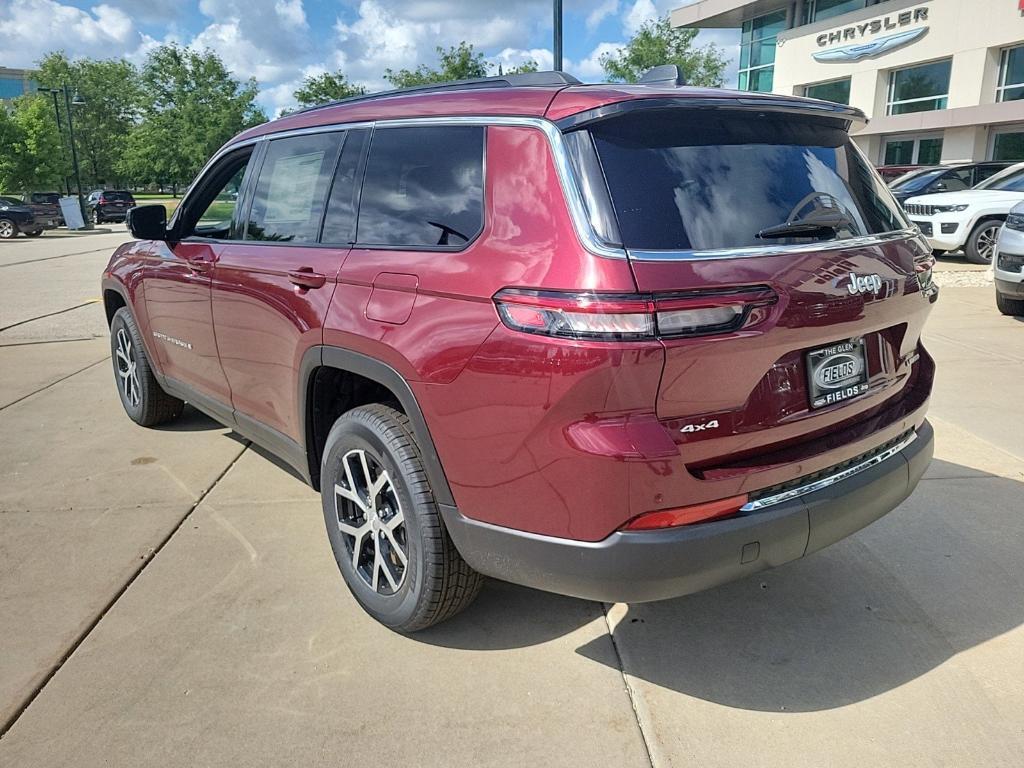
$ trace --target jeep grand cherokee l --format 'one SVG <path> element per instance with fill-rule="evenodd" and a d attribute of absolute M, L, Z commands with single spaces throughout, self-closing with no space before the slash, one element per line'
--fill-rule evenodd
<path fill-rule="evenodd" d="M 931 252 L 847 134 L 863 114 L 847 107 L 799 98 L 681 87 L 666 82 L 587 86 L 561 73 L 535 73 L 362 97 L 290 115 L 237 136 L 212 157 L 168 223 L 162 206 L 133 208 L 128 223 L 137 241 L 117 248 L 102 278 L 115 378 L 124 410 L 140 425 L 155 425 L 180 415 L 185 400 L 281 457 L 319 489 L 330 544 L 347 586 L 367 611 L 390 628 L 413 632 L 455 614 L 475 597 L 484 575 L 596 601 L 648 601 L 708 588 L 812 553 L 886 514 L 910 494 L 932 456 L 932 430 L 924 418 L 935 366 L 919 340 L 934 294 Z"/>

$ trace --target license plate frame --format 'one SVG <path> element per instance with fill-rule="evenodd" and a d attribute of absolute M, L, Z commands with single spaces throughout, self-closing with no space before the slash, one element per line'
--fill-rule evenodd
<path fill-rule="evenodd" d="M 865 338 L 856 338 L 851 340 L 836 342 L 820 348 L 809 350 L 804 355 L 807 379 L 809 404 L 810 410 L 816 410 L 850 400 L 866 393 L 868 389 L 868 374 Z"/>

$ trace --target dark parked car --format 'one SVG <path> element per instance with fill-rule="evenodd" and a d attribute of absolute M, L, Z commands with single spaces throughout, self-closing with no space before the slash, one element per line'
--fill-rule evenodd
<path fill-rule="evenodd" d="M 31 192 L 22 199 L 33 211 L 36 221 L 45 229 L 52 229 L 64 224 L 63 215 L 59 206 L 60 194 L 56 192 Z"/>
<path fill-rule="evenodd" d="M 132 195 L 129 191 L 121 190 L 95 190 L 89 194 L 86 203 L 87 214 L 92 217 L 94 223 L 101 224 L 110 221 L 124 221 L 128 210 L 136 204 Z"/>
<path fill-rule="evenodd" d="M 704 589 L 813 553 L 885 515 L 911 493 L 931 460 L 933 436 L 925 415 L 935 367 L 920 337 L 935 297 L 930 250 L 849 138 L 848 129 L 866 119 L 860 110 L 776 95 L 685 88 L 665 83 L 585 85 L 561 72 L 500 77 L 356 98 L 290 115 L 245 131 L 215 153 L 168 222 L 162 205 L 132 208 L 127 224 L 136 239 L 116 249 L 101 279 L 117 390 L 128 417 L 145 427 L 175 419 L 187 401 L 284 459 L 320 490 L 329 543 L 348 588 L 372 617 L 397 630 L 410 632 L 449 618 L 471 602 L 485 575 L 586 599 L 629 602 L 663 599 Z"/>
<path fill-rule="evenodd" d="M 971 188 L 1013 164 L 1009 162 L 988 161 L 976 163 L 926 167 L 909 172 L 889 183 L 890 190 L 902 205 L 909 197 L 933 193 L 962 191 Z"/>
<path fill-rule="evenodd" d="M 912 171 L 920 169 L 925 166 L 915 165 L 887 165 L 877 167 L 876 170 L 885 182 L 888 183 L 899 177 Z"/>
<path fill-rule="evenodd" d="M 5 196 L 0 196 L 0 239 L 8 239 L 15 238 L 20 232 L 30 237 L 35 237 L 42 234 L 43 228 L 36 220 L 33 212 L 29 205 L 13 197 Z"/>

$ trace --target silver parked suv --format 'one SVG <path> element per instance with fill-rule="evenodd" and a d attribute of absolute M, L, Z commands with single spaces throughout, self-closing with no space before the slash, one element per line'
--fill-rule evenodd
<path fill-rule="evenodd" d="M 997 308 L 1005 315 L 1024 316 L 1024 202 L 1013 207 L 1000 231 L 993 259 Z"/>

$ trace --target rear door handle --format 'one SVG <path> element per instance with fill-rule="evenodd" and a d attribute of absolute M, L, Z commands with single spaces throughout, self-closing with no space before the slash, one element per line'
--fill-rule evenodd
<path fill-rule="evenodd" d="M 301 267 L 295 270 L 289 271 L 288 276 L 289 281 L 295 285 L 304 288 L 318 288 L 324 285 L 326 281 L 326 275 L 316 272 L 310 267 Z"/>

